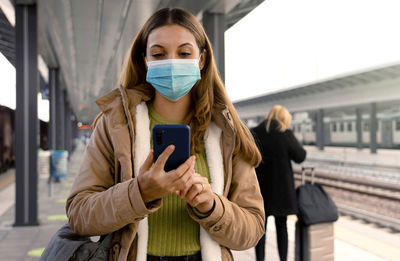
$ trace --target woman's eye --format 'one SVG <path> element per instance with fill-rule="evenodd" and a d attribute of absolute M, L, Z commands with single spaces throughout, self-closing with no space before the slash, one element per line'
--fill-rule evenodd
<path fill-rule="evenodd" d="M 182 52 L 181 51 L 180 56 L 187 57 L 185 56 L 189 56 L 192 54 L 188 52 Z"/>
<path fill-rule="evenodd" d="M 161 57 L 164 55 L 161 53 L 154 53 L 156 54 L 152 54 L 152 57 L 158 58 L 156 57 Z"/>

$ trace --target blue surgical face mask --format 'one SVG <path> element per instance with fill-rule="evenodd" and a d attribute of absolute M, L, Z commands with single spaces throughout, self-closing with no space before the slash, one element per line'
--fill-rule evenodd
<path fill-rule="evenodd" d="M 147 62 L 148 69 L 147 73 L 146 80 L 149 83 L 161 94 L 168 99 L 174 101 L 178 100 L 190 91 L 197 81 L 201 79 L 199 64 L 199 60 L 195 59 L 169 59 L 167 60 L 151 61 Z"/>

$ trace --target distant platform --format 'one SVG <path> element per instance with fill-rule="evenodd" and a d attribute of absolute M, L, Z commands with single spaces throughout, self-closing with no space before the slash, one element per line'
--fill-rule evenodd
<path fill-rule="evenodd" d="M 400 168 L 400 150 L 392 149 L 378 149 L 377 154 L 371 154 L 369 149 L 365 148 L 364 149 L 360 149 L 348 147 L 334 147 L 328 146 L 324 147 L 324 150 L 320 150 L 315 146 L 303 146 L 307 151 L 307 160 L 318 161 L 325 161 L 334 163 L 347 164 L 361 165 L 388 168 Z"/>

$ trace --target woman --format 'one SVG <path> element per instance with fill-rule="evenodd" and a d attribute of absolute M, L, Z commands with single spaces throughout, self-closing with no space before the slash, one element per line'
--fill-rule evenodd
<path fill-rule="evenodd" d="M 287 260 L 288 241 L 286 221 L 288 215 L 297 213 L 297 206 L 292 167 L 291 160 L 297 163 L 303 162 L 306 156 L 306 152 L 298 142 L 290 128 L 291 116 L 287 109 L 279 105 L 273 106 L 265 121 L 262 122 L 256 127 L 252 131 L 262 156 L 262 161 L 256 169 L 258 179 L 263 197 L 266 216 L 273 215 L 275 220 L 278 247 L 280 260 Z M 264 261 L 265 251 L 265 234 L 256 246 L 256 253 L 257 261 Z"/>
<path fill-rule="evenodd" d="M 262 199 L 254 167 L 258 165 L 261 157 L 248 129 L 244 126 L 226 93 L 217 71 L 210 43 L 201 25 L 193 15 L 181 9 L 161 9 L 148 19 L 132 44 L 121 82 L 121 87 L 100 98 L 96 102 L 102 111 L 95 121 L 93 134 L 84 154 L 84 158 L 66 205 L 70 225 L 76 232 L 87 235 L 101 235 L 114 232 L 110 260 L 233 260 L 230 249 L 247 249 L 256 245 L 264 232 L 265 218 Z M 171 145 L 163 152 L 154 164 L 150 129 L 156 124 L 189 124 L 191 131 L 191 157 L 176 169 L 169 172 L 164 172 L 164 164 L 175 148 Z M 120 183 L 113 185 L 118 176 Z"/>

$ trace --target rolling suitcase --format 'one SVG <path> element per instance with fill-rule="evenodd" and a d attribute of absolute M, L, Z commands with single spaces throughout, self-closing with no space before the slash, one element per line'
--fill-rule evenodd
<path fill-rule="evenodd" d="M 298 221 L 297 220 L 295 233 L 295 261 L 334 261 L 334 242 L 333 223 L 324 223 L 307 226 L 305 226 Z"/>
<path fill-rule="evenodd" d="M 299 208 L 298 221 L 296 222 L 295 233 L 295 261 L 334 261 L 334 244 L 333 221 L 337 220 L 337 209 L 333 202 L 322 188 L 323 187 L 316 187 L 317 193 L 315 194 L 325 198 L 318 202 L 321 204 L 330 205 L 329 214 L 315 217 L 314 215 L 322 214 L 319 210 L 313 209 L 307 213 L 307 208 L 301 209 Z M 302 193 L 308 193 L 309 191 L 303 188 L 307 185 L 309 189 L 310 184 L 305 185 L 305 173 L 308 169 L 311 170 L 311 186 L 318 186 L 313 182 L 314 176 L 314 167 L 302 167 L 302 183 L 303 189 L 300 188 Z M 298 197 L 298 200 L 308 200 L 311 202 L 299 202 L 299 205 L 304 204 L 302 205 L 313 204 L 318 209 L 316 202 L 311 199 L 316 195 L 303 195 L 303 197 Z M 300 192 L 298 187 L 298 192 Z"/>

